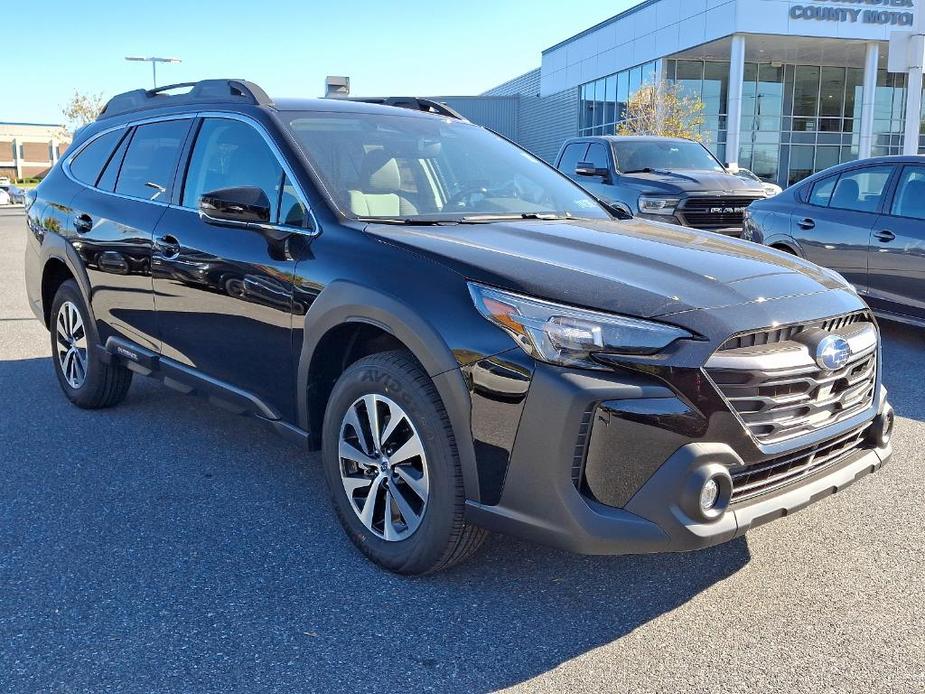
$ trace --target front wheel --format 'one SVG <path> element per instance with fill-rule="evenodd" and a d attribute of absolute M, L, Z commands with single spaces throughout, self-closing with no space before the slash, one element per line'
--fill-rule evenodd
<path fill-rule="evenodd" d="M 323 462 L 328 486 L 341 523 L 354 544 L 373 561 L 390 570 L 405 574 L 425 574 L 459 563 L 476 551 L 487 532 L 465 522 L 463 482 L 456 446 L 449 420 L 432 381 L 407 352 L 395 351 L 368 356 L 349 367 L 335 384 L 325 415 L 323 434 Z"/>

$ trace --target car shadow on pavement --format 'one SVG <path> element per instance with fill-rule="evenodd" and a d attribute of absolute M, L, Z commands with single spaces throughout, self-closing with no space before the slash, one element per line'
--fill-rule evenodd
<path fill-rule="evenodd" d="M 922 382 L 918 376 L 910 377 L 921 373 L 922 365 L 922 358 L 925 353 L 925 329 L 894 322 L 881 320 L 880 324 L 883 347 L 883 381 L 888 390 L 890 401 L 899 416 L 925 422 L 925 401 L 922 397 Z"/>
<path fill-rule="evenodd" d="M 345 538 L 330 507 L 317 454 L 305 454 L 255 421 L 234 416 L 141 378 L 136 380 L 125 403 L 113 410 L 90 412 L 70 406 L 59 391 L 49 358 L 0 362 L 0 387 L 9 396 L 0 426 L 0 556 L 3 609 L 0 620 L 0 691 L 99 690 L 103 682 L 114 691 L 489 691 L 529 680 L 593 649 L 620 639 L 650 620 L 675 609 L 745 566 L 751 557 L 744 538 L 697 553 L 627 557 L 582 557 L 496 535 L 464 566 L 424 578 L 405 578 L 381 571 L 364 559 Z"/>

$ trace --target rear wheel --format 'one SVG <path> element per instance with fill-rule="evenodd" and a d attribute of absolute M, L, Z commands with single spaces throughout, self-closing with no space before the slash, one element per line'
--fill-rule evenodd
<path fill-rule="evenodd" d="M 323 433 L 323 458 L 326 477 L 336 510 L 347 535 L 369 558 L 387 569 L 406 574 L 421 574 L 441 570 L 466 559 L 480 546 L 487 532 L 465 522 L 463 482 L 455 442 L 446 412 L 431 380 L 410 355 L 400 350 L 368 356 L 349 367 L 336 383 L 326 411 Z"/>
<path fill-rule="evenodd" d="M 94 338 L 95 333 L 89 329 L 89 316 L 78 287 L 73 280 L 67 280 L 61 285 L 56 294 L 51 309 L 51 342 L 55 372 L 62 389 L 69 400 L 80 407 L 90 409 L 110 407 L 122 401 L 126 395 L 132 379 L 132 372 L 120 365 L 112 363 L 106 364 L 100 357 L 98 344 Z"/>

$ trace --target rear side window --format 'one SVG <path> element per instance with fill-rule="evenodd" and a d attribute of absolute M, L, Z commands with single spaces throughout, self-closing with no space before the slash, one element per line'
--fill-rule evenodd
<path fill-rule="evenodd" d="M 195 143 L 186 178 L 182 201 L 184 207 L 196 209 L 203 194 L 218 189 L 247 186 L 260 188 L 266 193 L 271 205 L 271 219 L 276 220 L 279 207 L 280 187 L 282 180 L 282 168 L 275 156 L 259 133 L 248 124 L 236 120 L 213 118 L 203 122 Z M 288 217 L 292 205 L 286 212 Z"/>
<path fill-rule="evenodd" d="M 818 206 L 827 207 L 831 199 L 838 177 L 832 176 L 816 182 L 813 186 L 809 198 L 809 203 Z"/>
<path fill-rule="evenodd" d="M 558 169 L 564 173 L 571 176 L 575 176 L 575 171 L 579 162 L 584 161 L 584 157 L 588 147 L 586 143 L 574 143 L 568 145 L 565 149 L 558 165 Z"/>
<path fill-rule="evenodd" d="M 911 166 L 904 169 L 898 185 L 891 212 L 896 216 L 914 219 L 925 220 L 925 167 Z"/>
<path fill-rule="evenodd" d="M 125 131 L 120 129 L 102 135 L 83 148 L 70 163 L 71 174 L 80 182 L 91 186 L 95 186 L 103 168 Z"/>
<path fill-rule="evenodd" d="M 863 212 L 876 212 L 878 208 L 885 189 L 893 170 L 891 166 L 881 166 L 856 170 L 843 174 L 839 179 L 832 194 L 829 206 L 833 208 Z"/>
<path fill-rule="evenodd" d="M 605 148 L 602 144 L 596 143 L 592 143 L 589 147 L 584 161 L 592 164 L 595 168 L 608 169 L 610 168 L 609 159 Z"/>
<path fill-rule="evenodd" d="M 148 200 L 169 201 L 180 152 L 189 129 L 190 121 L 185 119 L 167 121 L 142 125 L 137 127 L 128 146 L 118 177 L 115 192 L 129 196 Z"/>

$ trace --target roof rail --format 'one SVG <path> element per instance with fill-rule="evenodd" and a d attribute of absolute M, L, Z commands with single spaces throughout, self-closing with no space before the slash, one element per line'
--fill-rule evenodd
<path fill-rule="evenodd" d="M 430 99 L 417 97 L 396 97 L 346 97 L 346 100 L 398 107 L 421 111 L 460 120 L 467 121 L 465 117 L 444 103 Z"/>
<path fill-rule="evenodd" d="M 206 80 L 168 85 L 149 90 L 139 89 L 116 95 L 106 103 L 97 120 L 128 112 L 173 105 L 241 102 L 254 105 L 273 106 L 273 102 L 263 89 L 254 83 L 239 79 L 212 79 Z M 171 95 L 169 92 L 190 87 L 186 92 Z"/>

